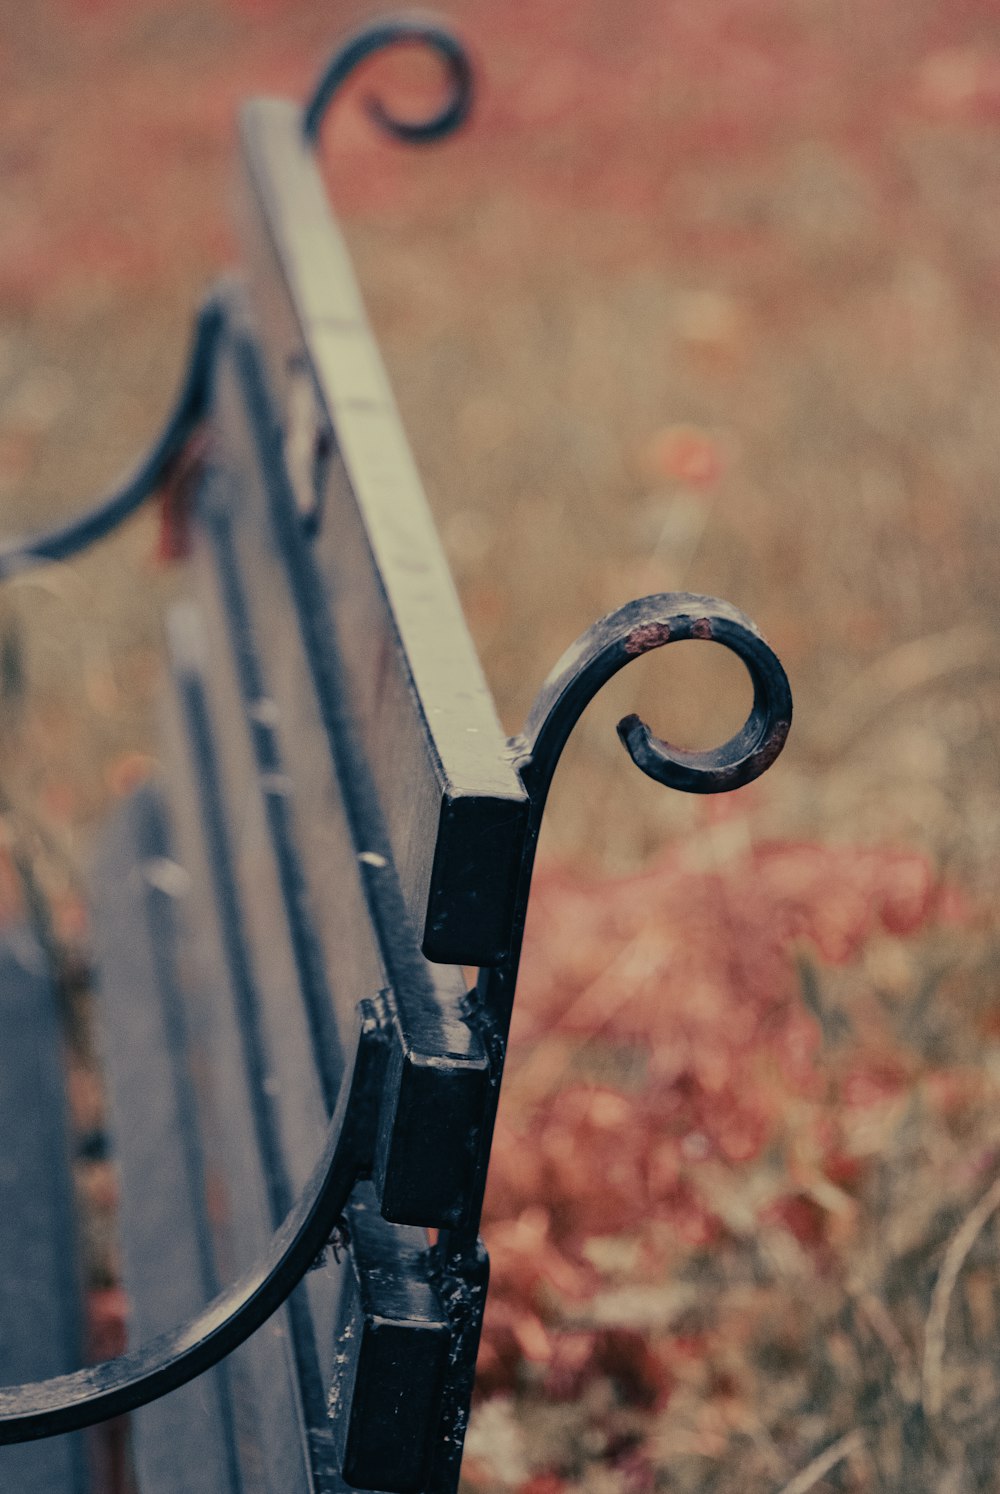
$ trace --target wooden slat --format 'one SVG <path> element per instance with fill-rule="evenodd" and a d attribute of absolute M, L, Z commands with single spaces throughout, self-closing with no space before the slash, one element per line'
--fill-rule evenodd
<path fill-rule="evenodd" d="M 187 876 L 173 858 L 159 795 L 146 787 L 124 804 L 104 835 L 95 874 L 95 940 L 100 978 L 101 1033 L 111 1096 L 111 1122 L 122 1186 L 119 1220 L 125 1281 L 130 1303 L 129 1336 L 135 1347 L 194 1313 L 219 1290 L 207 1216 L 204 1156 L 198 1125 L 187 1027 L 178 981 L 176 904 L 187 887 Z M 142 1494 L 176 1494 L 181 1481 L 190 1494 L 240 1494 L 242 1488 L 226 1366 L 220 1368 L 133 1414 L 134 1453 Z"/>
<path fill-rule="evenodd" d="M 294 105 L 256 100 L 243 111 L 242 139 L 247 171 L 245 254 L 250 267 L 254 314 L 263 328 L 269 376 L 286 450 L 298 468 L 310 420 L 332 433 L 334 449 L 318 474 L 318 520 L 309 558 L 316 572 L 316 647 L 337 646 L 345 700 L 361 737 L 378 793 L 405 901 L 429 959 L 475 965 L 493 965 L 507 952 L 514 883 L 525 831 L 526 803 L 470 639 L 340 236 Z"/>
<path fill-rule="evenodd" d="M 61 1035 L 55 989 L 40 948 L 27 928 L 7 930 L 0 942 L 0 1030 L 3 1034 L 4 1060 L 0 1070 L 0 1350 L 5 1384 L 41 1379 L 75 1369 L 80 1363 L 80 1283 L 73 1248 L 74 1227 Z M 81 1494 L 88 1485 L 81 1439 L 74 1435 L 31 1445 L 0 1448 L 0 1488 L 21 1494 Z"/>
<path fill-rule="evenodd" d="M 200 832 L 209 834 L 207 800 L 225 838 L 226 869 L 211 867 L 218 902 L 218 876 L 231 876 L 234 928 L 223 933 L 230 942 L 227 958 L 245 963 L 244 981 L 252 982 L 252 1007 L 238 1013 L 256 1025 L 268 1110 L 288 1167 L 288 1191 L 296 1194 L 308 1180 L 325 1134 L 340 1076 L 341 1054 L 319 951 L 300 962 L 296 957 L 296 942 L 317 947 L 315 933 L 297 888 L 284 885 L 296 869 L 281 866 L 274 849 L 267 813 L 284 810 L 287 776 L 278 769 L 259 775 L 236 678 L 231 666 L 224 624 L 217 626 L 192 605 L 183 604 L 170 615 L 168 639 L 184 741 L 183 773 L 178 775 L 170 752 L 175 798 L 203 795 Z M 332 1053 L 309 1014 L 309 1005 L 325 1009 L 334 1033 Z M 317 965 L 319 988 L 306 993 L 302 977 L 303 964 L 312 980 Z"/>

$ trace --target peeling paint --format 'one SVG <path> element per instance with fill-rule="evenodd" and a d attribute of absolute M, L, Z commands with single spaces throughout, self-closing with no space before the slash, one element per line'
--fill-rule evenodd
<path fill-rule="evenodd" d="M 636 627 L 624 639 L 624 652 L 630 656 L 637 656 L 668 643 L 672 636 L 672 624 L 665 622 L 655 622 Z"/>

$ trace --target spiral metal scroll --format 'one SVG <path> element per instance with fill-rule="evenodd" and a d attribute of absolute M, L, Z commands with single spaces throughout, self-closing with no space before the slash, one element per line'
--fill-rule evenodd
<path fill-rule="evenodd" d="M 439 24 L 418 17 L 400 16 L 385 19 L 365 27 L 343 44 L 324 69 L 303 112 L 303 134 L 315 145 L 328 105 L 349 76 L 363 63 L 376 54 L 400 45 L 423 45 L 437 53 L 446 67 L 450 88 L 449 97 L 438 113 L 424 121 L 402 121 L 391 115 L 377 97 L 371 96 L 365 101 L 369 115 L 383 131 L 406 143 L 431 143 L 459 128 L 468 116 L 472 101 L 473 81 L 471 64 L 463 46 L 453 34 Z"/>
<path fill-rule="evenodd" d="M 708 794 L 725 792 L 749 782 L 765 771 L 780 753 L 790 728 L 792 712 L 791 690 L 782 666 L 751 620 L 736 608 L 718 599 L 683 593 L 653 595 L 630 603 L 596 623 L 564 654 L 540 690 L 515 748 L 521 773 L 535 801 L 544 796 L 565 742 L 584 708 L 610 678 L 633 659 L 672 642 L 689 639 L 711 640 L 736 653 L 748 669 L 754 689 L 753 706 L 742 728 L 723 745 L 707 751 L 687 751 L 659 739 L 635 714 L 624 717 L 617 727 L 620 738 L 638 768 L 657 781 L 685 792 Z"/>

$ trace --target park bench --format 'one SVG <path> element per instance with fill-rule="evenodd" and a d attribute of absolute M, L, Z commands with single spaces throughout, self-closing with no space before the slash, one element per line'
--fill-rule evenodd
<path fill-rule="evenodd" d="M 0 1249 L 0 1489 L 59 1493 L 93 1488 L 80 1429 L 129 1411 L 140 1494 L 239 1494 L 243 1491 L 455 1491 L 488 1277 L 478 1229 L 536 841 L 551 774 L 578 715 L 610 676 L 634 658 L 676 639 L 713 639 L 742 658 L 754 683 L 754 705 L 744 727 L 720 749 L 695 754 L 670 747 L 633 716 L 618 731 L 641 770 L 683 791 L 720 792 L 755 778 L 780 752 L 792 711 L 784 672 L 752 624 L 728 604 L 685 594 L 642 598 L 595 624 L 555 665 L 518 737 L 503 736 L 467 632 L 314 158 L 319 125 L 338 83 L 364 58 L 394 42 L 428 44 L 444 59 L 452 92 L 436 120 L 403 124 L 374 104 L 375 120 L 404 140 L 440 136 L 466 115 L 471 83 L 465 55 L 449 33 L 424 20 L 372 25 L 336 55 L 305 111 L 286 101 L 252 101 L 241 116 L 243 268 L 209 296 L 198 323 L 189 375 L 163 436 L 132 477 L 79 521 L 0 550 L 1 572 L 71 556 L 112 529 L 166 482 L 187 494 L 185 592 L 168 617 L 161 776 L 125 798 L 100 840 L 93 873 L 95 964 L 114 1150 L 122 1181 L 120 1227 L 132 1346 L 122 1358 L 83 1369 L 55 979 L 29 929 L 10 930 L 0 946 L 2 1211 Z"/>

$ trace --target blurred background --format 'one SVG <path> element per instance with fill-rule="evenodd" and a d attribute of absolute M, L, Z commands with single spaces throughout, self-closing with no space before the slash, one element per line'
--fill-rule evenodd
<path fill-rule="evenodd" d="M 410 51 L 376 62 L 339 103 L 324 132 L 324 166 L 410 437 L 505 727 L 515 732 L 553 660 L 595 617 L 632 597 L 672 588 L 720 594 L 752 614 L 787 666 L 797 706 L 790 746 L 766 779 L 719 801 L 684 798 L 642 779 L 619 748 L 613 723 L 634 709 L 675 742 L 707 747 L 740 724 L 750 697 L 740 666 L 722 651 L 688 643 L 637 662 L 596 701 L 567 751 L 547 819 L 485 1230 L 495 1269 L 465 1481 L 483 1494 L 996 1489 L 1000 1380 L 1000 1006 L 996 888 L 1000 831 L 1000 506 L 1000 12 L 994 0 L 535 0 L 529 5 L 443 0 L 477 63 L 479 105 L 463 135 L 430 151 L 408 151 L 376 137 L 358 103 L 369 88 L 416 114 L 441 85 L 433 63 Z M 0 523 L 11 536 L 77 512 L 146 446 L 178 383 L 199 295 L 236 254 L 228 220 L 238 102 L 253 92 L 304 96 L 333 42 L 376 7 L 322 0 L 0 0 Z M 153 766 L 162 609 L 177 585 L 152 510 L 92 556 L 9 582 L 0 601 L 0 809 L 7 860 L 51 914 L 51 936 L 70 972 L 87 966 L 81 870 L 106 807 Z M 115 1284 L 114 1169 L 99 1158 L 79 1165 L 90 1225 L 94 1353 L 115 1348 L 127 1309 Z M 102 1101 L 82 1022 L 70 1090 L 80 1130 L 99 1126 Z M 18 877 L 3 873 L 0 894 L 12 910 Z"/>

